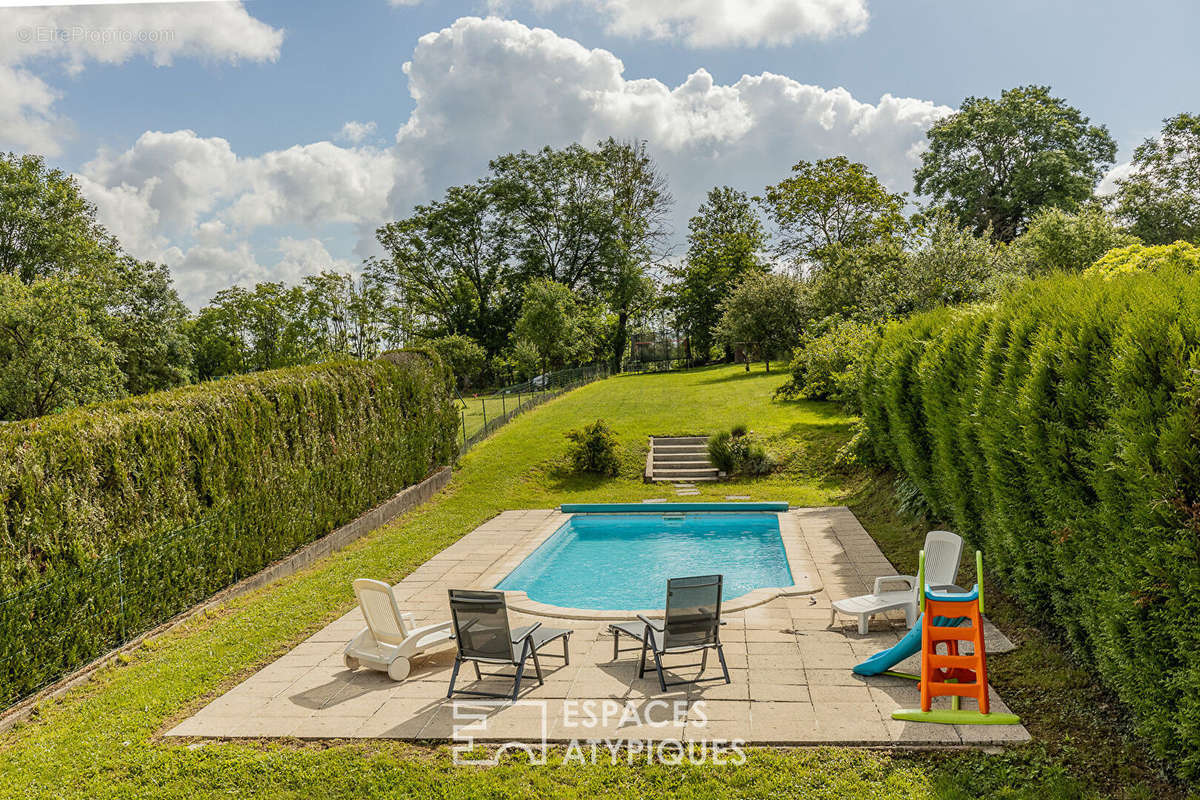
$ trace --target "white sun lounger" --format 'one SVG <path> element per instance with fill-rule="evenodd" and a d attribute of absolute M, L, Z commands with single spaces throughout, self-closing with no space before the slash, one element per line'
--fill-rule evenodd
<path fill-rule="evenodd" d="M 857 617 L 859 633 L 865 635 L 868 631 L 870 616 L 894 610 L 904 610 L 906 627 L 911 628 L 918 616 L 917 577 L 909 575 L 893 575 L 877 577 L 871 594 L 837 600 L 832 603 L 830 625 L 835 624 L 838 613 Z M 946 531 L 932 531 L 927 534 L 924 547 L 926 556 L 926 580 L 931 586 L 961 591 L 955 585 L 963 541 L 956 534 Z M 887 585 L 904 585 L 902 589 L 884 590 Z"/>
<path fill-rule="evenodd" d="M 429 648 L 452 638 L 452 628 L 450 620 L 416 628 L 412 613 L 401 612 L 389 585 L 385 582 L 369 579 L 358 579 L 353 582 L 354 591 L 367 624 L 347 645 L 344 652 L 344 664 L 352 670 L 362 666 L 386 672 L 393 680 L 400 681 L 407 677 L 411 669 L 411 658 Z"/>

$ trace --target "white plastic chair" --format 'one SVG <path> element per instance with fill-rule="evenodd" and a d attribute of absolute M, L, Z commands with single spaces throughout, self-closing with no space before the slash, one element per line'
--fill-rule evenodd
<path fill-rule="evenodd" d="M 367 626 L 348 643 L 344 651 L 344 664 L 351 670 L 364 666 L 386 672 L 395 681 L 403 680 L 410 674 L 412 658 L 433 646 L 452 639 L 451 621 L 415 627 L 413 615 L 408 612 L 401 612 L 389 585 L 385 582 L 369 579 L 356 579 L 352 585 Z"/>
<path fill-rule="evenodd" d="M 877 577 L 871 594 L 843 599 L 832 602 L 830 626 L 834 624 L 838 613 L 857 617 L 859 634 L 868 634 L 870 616 L 893 610 L 904 610 L 906 627 L 911 628 L 918 616 L 918 580 L 916 576 L 904 575 L 893 575 Z M 933 587 L 963 591 L 955 584 L 962 548 L 962 539 L 955 534 L 947 531 L 930 531 L 925 538 L 926 570 L 926 582 Z M 905 588 L 884 591 L 884 586 L 890 584 L 903 584 Z"/>

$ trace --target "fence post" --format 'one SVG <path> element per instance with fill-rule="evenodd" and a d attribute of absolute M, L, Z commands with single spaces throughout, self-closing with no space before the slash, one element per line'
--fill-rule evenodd
<path fill-rule="evenodd" d="M 115 554 L 117 568 L 117 572 L 119 615 L 119 635 L 121 644 L 125 644 L 126 628 L 126 617 L 124 599 L 124 592 L 122 568 L 120 549 Z"/>
<path fill-rule="evenodd" d="M 506 402 L 505 393 L 503 392 L 501 393 L 502 403 L 502 417 L 507 415 L 506 406 Z"/>
<path fill-rule="evenodd" d="M 483 422 L 483 426 L 482 430 L 486 432 L 487 428 L 486 403 L 486 398 L 481 398 L 482 410 Z"/>
<path fill-rule="evenodd" d="M 463 448 L 464 452 L 467 446 L 466 441 L 467 437 L 466 434 L 465 409 L 461 409 L 460 412 L 462 428 Z"/>

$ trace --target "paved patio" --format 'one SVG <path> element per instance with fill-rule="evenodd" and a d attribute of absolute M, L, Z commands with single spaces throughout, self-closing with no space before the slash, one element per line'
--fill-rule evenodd
<path fill-rule="evenodd" d="M 1023 726 L 952 726 L 896 721 L 889 716 L 895 708 L 920 705 L 916 681 L 885 677 L 862 678 L 849 671 L 856 662 L 898 641 L 903 632 L 902 616 L 874 621 L 869 635 L 859 636 L 853 618 L 829 628 L 830 600 L 868 592 L 876 576 L 895 572 L 853 514 L 845 507 L 793 509 L 780 521 L 796 585 L 727 604 L 722 638 L 733 683 L 712 682 L 660 691 L 652 673 L 636 678 L 636 651 L 612 660 L 612 640 L 605 627 L 604 612 L 565 612 L 514 596 L 513 625 L 542 620 L 547 626 L 572 627 L 570 666 L 552 658 L 543 659 L 545 686 L 526 679 L 517 705 L 445 699 L 454 650 L 449 643 L 414 661 L 411 677 L 399 684 L 372 669 L 347 670 L 342 663 L 342 647 L 364 624 L 356 608 L 168 731 L 167 736 L 214 738 L 248 737 L 450 739 L 456 733 L 483 741 L 620 739 L 625 740 L 737 740 L 763 745 L 964 746 L 1000 745 L 1029 740 Z M 395 586 L 396 600 L 422 624 L 448 619 L 446 588 L 492 587 L 562 523 L 559 511 L 541 510 L 502 513 L 435 556 Z M 503 692 L 512 681 L 473 681 L 470 667 L 460 675 L 459 687 Z M 1012 649 L 1012 644 L 989 624 L 985 632 L 990 654 Z M 697 668 L 680 666 L 673 679 L 694 676 Z M 713 657 L 703 678 L 720 677 Z M 992 710 L 1009 710 L 993 690 Z M 899 668 L 919 672 L 918 657 Z"/>

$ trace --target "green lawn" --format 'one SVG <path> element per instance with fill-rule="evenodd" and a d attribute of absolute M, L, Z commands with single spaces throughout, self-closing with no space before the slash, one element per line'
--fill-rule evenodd
<path fill-rule="evenodd" d="M 784 467 L 769 479 L 702 487 L 703 498 L 735 493 L 803 505 L 849 503 L 890 555 L 907 569 L 921 526 L 897 519 L 884 483 L 867 476 L 842 474 L 830 467 L 835 451 L 848 436 L 852 421 L 828 404 L 774 402 L 771 394 L 784 377 L 735 367 L 611 379 L 588 385 L 523 415 L 466 455 L 449 488 L 434 501 L 307 571 L 257 592 L 157 639 L 60 701 L 46 704 L 32 722 L 0 736 L 0 797 L 332 797 L 631 797 L 667 794 L 688 797 L 994 797 L 1183 796 L 1143 766 L 1144 754 L 1121 737 L 1122 715 L 1063 655 L 1051 638 L 1024 625 L 1019 613 L 993 590 L 993 616 L 1025 643 L 1014 653 L 992 660 L 993 682 L 1034 733 L 1035 743 L 1001 753 L 893 753 L 861 750 L 754 750 L 743 767 L 556 766 L 531 767 L 513 759 L 496 768 L 453 767 L 446 746 L 389 742 L 316 744 L 230 742 L 191 747 L 158 738 L 158 734 L 351 607 L 350 580 L 361 575 L 396 581 L 458 537 L 505 509 L 551 507 L 565 501 L 624 500 L 671 496 L 671 488 L 641 483 L 647 435 L 703 433 L 742 422 L 769 441 Z M 599 417 L 609 420 L 624 444 L 622 476 L 614 479 L 579 478 L 564 471 L 564 432 Z"/>

